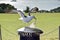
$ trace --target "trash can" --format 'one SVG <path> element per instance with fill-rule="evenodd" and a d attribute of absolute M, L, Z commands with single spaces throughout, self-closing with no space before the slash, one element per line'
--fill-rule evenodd
<path fill-rule="evenodd" d="M 42 30 L 36 28 L 24 27 L 19 29 L 18 28 L 18 33 L 20 37 L 20 40 L 40 40 L 40 34 L 44 33 L 43 32 Z"/>

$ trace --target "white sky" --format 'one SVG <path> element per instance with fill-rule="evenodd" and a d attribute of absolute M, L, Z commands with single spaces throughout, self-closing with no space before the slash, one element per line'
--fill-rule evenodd
<path fill-rule="evenodd" d="M 8 3 L 15 6 L 16 8 L 21 9 L 25 9 L 27 5 L 28 6 L 31 8 L 35 7 L 35 6 L 39 8 L 40 9 L 48 10 L 58 7 L 60 7 L 60 0 L 17 0 L 17 2 L 10 2 L 13 0 L 0 0 L 0 3 Z"/>

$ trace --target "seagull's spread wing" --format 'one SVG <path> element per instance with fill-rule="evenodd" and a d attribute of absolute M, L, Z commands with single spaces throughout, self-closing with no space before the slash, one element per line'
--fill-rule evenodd
<path fill-rule="evenodd" d="M 24 13 L 20 10 L 18 10 L 18 14 L 22 17 L 25 17 Z"/>

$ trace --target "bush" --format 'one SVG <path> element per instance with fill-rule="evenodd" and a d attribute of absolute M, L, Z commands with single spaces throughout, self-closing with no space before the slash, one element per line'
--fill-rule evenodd
<path fill-rule="evenodd" d="M 25 11 L 24 9 L 25 14 L 26 13 L 28 13 L 30 8 L 27 6 Z"/>

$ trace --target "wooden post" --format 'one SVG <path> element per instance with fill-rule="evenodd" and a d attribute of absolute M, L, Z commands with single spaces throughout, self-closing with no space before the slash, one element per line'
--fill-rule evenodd
<path fill-rule="evenodd" d="M 0 40 L 2 40 L 1 29 L 1 24 L 0 27 Z"/>
<path fill-rule="evenodd" d="M 59 27 L 59 40 L 60 40 L 60 25 Z"/>

